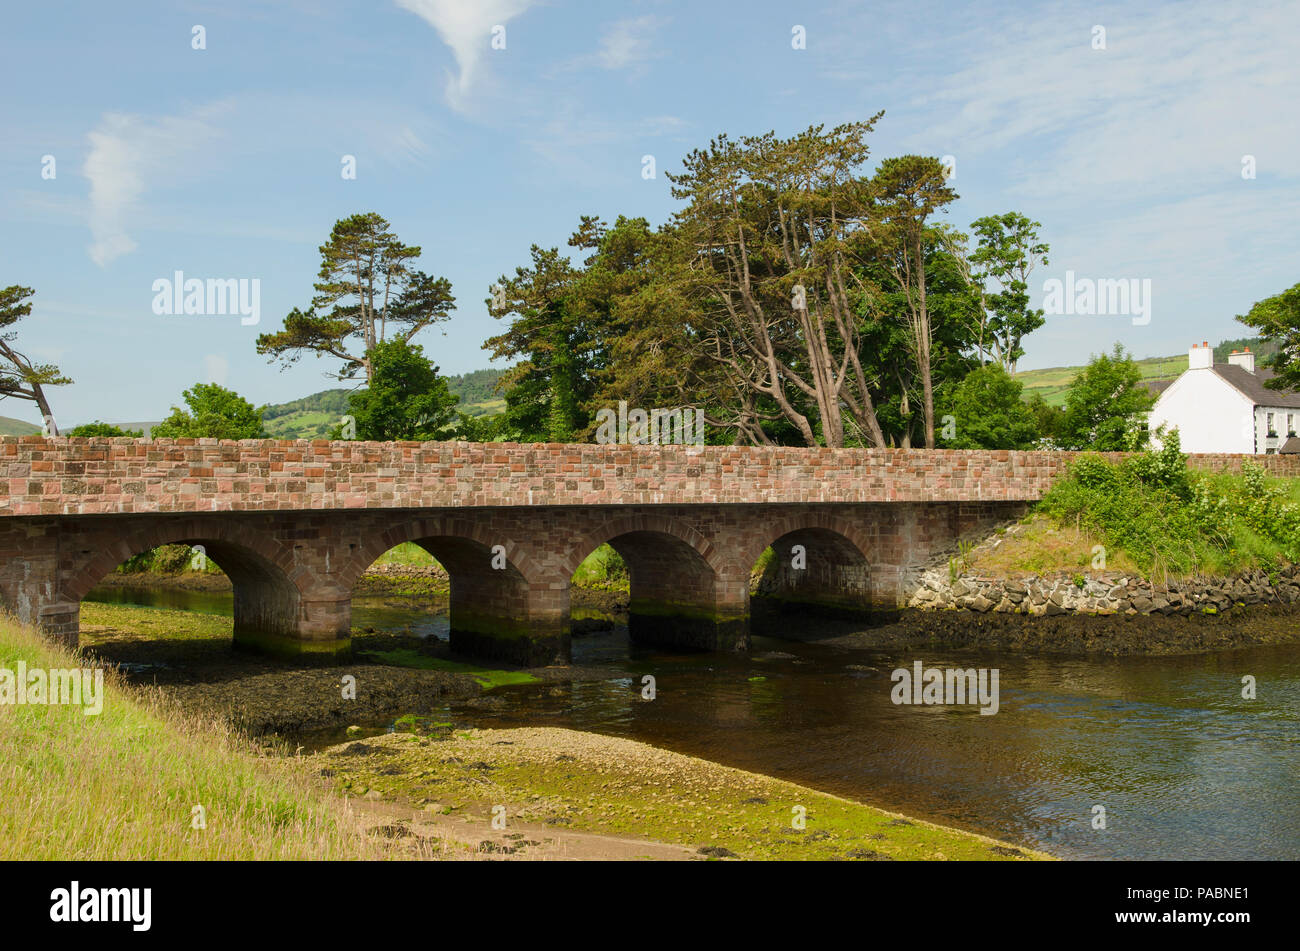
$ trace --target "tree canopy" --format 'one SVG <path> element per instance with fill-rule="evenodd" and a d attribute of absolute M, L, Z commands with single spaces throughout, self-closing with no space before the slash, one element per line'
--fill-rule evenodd
<path fill-rule="evenodd" d="M 49 434 L 58 436 L 59 432 L 44 387 L 70 385 L 73 381 L 52 364 L 36 364 L 13 346 L 18 332 L 10 329 L 22 318 L 30 314 L 33 309 L 29 299 L 36 293 L 32 288 L 13 285 L 0 290 L 0 399 L 9 397 L 32 401 L 36 404 Z"/>
<path fill-rule="evenodd" d="M 1288 289 L 1254 304 L 1246 315 L 1238 316 L 1237 320 L 1258 330 L 1264 339 L 1278 348 L 1271 362 L 1276 375 L 1264 385 L 1276 389 L 1300 389 L 1300 282 Z"/>
<path fill-rule="evenodd" d="M 1059 448 L 1076 450 L 1125 451 L 1143 448 L 1149 439 L 1144 422 L 1154 402 L 1154 395 L 1141 384 L 1141 371 L 1117 341 L 1111 353 L 1096 355 L 1073 380 L 1067 395 L 1059 430 L 1055 438 Z"/>
<path fill-rule="evenodd" d="M 262 419 L 262 408 L 257 408 L 233 391 L 214 383 L 197 383 L 182 394 L 188 410 L 172 406 L 171 415 L 151 429 L 151 437 L 168 438 L 213 438 L 233 440 L 265 437 Z"/>
<path fill-rule="evenodd" d="M 397 440 L 436 440 L 449 438 L 453 431 L 451 426 L 458 398 L 449 392 L 446 381 L 424 355 L 422 348 L 403 339 L 377 343 L 371 350 L 372 374 L 368 387 L 351 394 L 350 404 L 358 439 L 382 441 Z"/>
<path fill-rule="evenodd" d="M 407 340 L 428 325 L 449 319 L 454 303 L 450 282 L 411 268 L 411 262 L 420 256 L 421 248 L 404 245 L 390 230 L 389 222 L 373 211 L 337 221 L 327 242 L 320 247 L 321 264 L 311 305 L 306 311 L 295 307 L 285 318 L 283 330 L 258 336 L 257 351 L 288 366 L 308 353 L 342 360 L 342 365 L 333 375 L 340 379 L 350 379 L 363 372 L 368 380 L 371 376 L 370 353 L 376 345 L 385 341 L 391 328 L 394 339 Z"/>
<path fill-rule="evenodd" d="M 991 363 L 975 369 L 954 389 L 948 405 L 953 420 L 954 438 L 940 441 L 943 448 L 970 449 L 1028 449 L 1035 445 L 1039 437 L 1038 425 L 1029 407 L 1021 400 L 1022 384 L 1009 375 L 1000 363 Z"/>

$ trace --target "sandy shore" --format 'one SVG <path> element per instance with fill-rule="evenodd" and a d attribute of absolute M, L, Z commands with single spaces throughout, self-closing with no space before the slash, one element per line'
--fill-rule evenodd
<path fill-rule="evenodd" d="M 780 780 L 619 738 L 557 728 L 442 731 L 398 733 L 341 744 L 303 759 L 303 763 L 348 796 L 371 829 L 409 857 L 542 859 L 959 860 L 1035 860 L 1050 856 L 993 839 L 916 820 Z"/>

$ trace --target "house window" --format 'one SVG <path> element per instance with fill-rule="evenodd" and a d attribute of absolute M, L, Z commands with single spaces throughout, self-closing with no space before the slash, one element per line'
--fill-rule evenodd
<path fill-rule="evenodd" d="M 1274 423 L 1274 413 L 1270 412 L 1266 414 L 1266 429 L 1268 437 L 1276 437 L 1277 434 Z"/>
<path fill-rule="evenodd" d="M 1293 437 L 1296 435 L 1294 418 L 1294 414 L 1288 413 L 1287 416 L 1287 433 L 1288 437 Z"/>

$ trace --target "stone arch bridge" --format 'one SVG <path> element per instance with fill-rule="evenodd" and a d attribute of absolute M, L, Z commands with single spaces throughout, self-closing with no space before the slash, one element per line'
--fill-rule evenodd
<path fill-rule="evenodd" d="M 897 609 L 913 576 L 936 552 L 1025 510 L 1067 466 L 1069 453 L 601 445 L 169 440 L 2 437 L 0 441 L 0 599 L 14 615 L 75 646 L 81 599 L 122 561 L 164 543 L 200 544 L 233 582 L 235 644 L 278 654 L 343 658 L 350 649 L 351 591 L 376 557 L 400 542 L 415 542 L 430 552 L 451 574 L 451 641 L 457 652 L 518 664 L 562 663 L 569 655 L 569 581 L 578 564 L 599 545 L 608 541 L 628 563 L 631 578 L 630 627 L 635 638 L 672 645 L 732 650 L 748 647 L 749 575 L 762 550 L 772 544 L 781 558 L 776 596 L 785 602 L 840 611 Z M 1206 457 L 1196 464 L 1236 468 L 1241 457 Z M 796 544 L 806 551 L 806 567 L 795 569 L 789 556 Z"/>

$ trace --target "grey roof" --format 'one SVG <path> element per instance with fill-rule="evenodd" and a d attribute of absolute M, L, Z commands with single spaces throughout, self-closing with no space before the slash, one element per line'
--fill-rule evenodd
<path fill-rule="evenodd" d="M 1141 382 L 1153 396 L 1158 397 L 1175 381 L 1171 379 L 1163 379 L 1161 380 L 1145 380 Z"/>
<path fill-rule="evenodd" d="M 1283 454 L 1300 454 L 1300 436 L 1292 436 L 1280 448 L 1278 451 Z"/>
<path fill-rule="evenodd" d="M 1260 368 L 1253 375 L 1243 367 L 1232 364 L 1215 364 L 1213 368 L 1214 372 L 1258 406 L 1271 406 L 1300 409 L 1300 392 L 1293 390 L 1276 390 L 1267 388 L 1263 385 L 1275 375 L 1271 369 Z"/>

